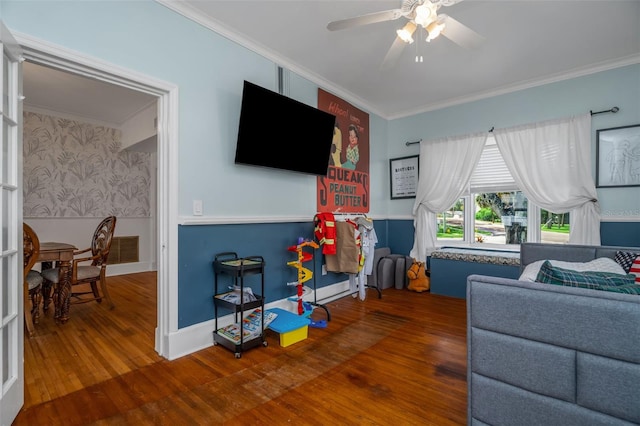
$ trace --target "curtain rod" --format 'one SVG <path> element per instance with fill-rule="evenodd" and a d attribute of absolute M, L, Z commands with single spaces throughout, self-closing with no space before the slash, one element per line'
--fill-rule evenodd
<path fill-rule="evenodd" d="M 591 116 L 604 113 L 617 113 L 620 109 L 619 107 L 615 106 L 610 109 L 595 112 L 591 110 L 590 111 Z M 408 146 L 418 144 L 423 140 L 421 138 L 420 140 L 414 141 L 409 141 L 405 143 L 407 147 Z M 489 132 L 493 132 L 495 128 L 496 127 L 492 127 L 489 131 Z"/>
<path fill-rule="evenodd" d="M 619 107 L 615 106 L 608 110 L 605 110 L 594 112 L 590 110 L 590 114 L 593 115 L 591 116 L 603 113 L 616 113 L 619 111 Z"/>

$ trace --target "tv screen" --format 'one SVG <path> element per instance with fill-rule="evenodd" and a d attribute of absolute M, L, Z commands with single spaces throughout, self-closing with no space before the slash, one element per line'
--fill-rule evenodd
<path fill-rule="evenodd" d="M 235 159 L 235 163 L 281 169 L 322 176 L 327 175 L 335 121 L 335 116 L 249 82 L 244 81 L 241 109 Z"/>

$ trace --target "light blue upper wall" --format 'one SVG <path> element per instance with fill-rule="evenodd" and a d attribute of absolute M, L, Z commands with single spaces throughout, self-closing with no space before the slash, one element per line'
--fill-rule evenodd
<path fill-rule="evenodd" d="M 241 99 L 242 83 L 245 79 L 272 90 L 276 89 L 276 64 L 150 0 L 121 1 L 25 1 L 1 0 L 2 20 L 12 30 L 179 86 L 179 215 L 191 216 L 193 199 L 203 199 L 205 216 L 222 217 L 302 216 L 311 218 L 316 210 L 316 177 L 296 173 L 271 170 L 233 164 Z M 595 150 L 595 129 L 640 123 L 640 65 L 633 65 L 387 122 L 376 115 L 370 114 L 370 160 L 371 216 L 409 217 L 414 200 L 389 200 L 389 158 L 419 154 L 419 145 L 407 147 L 404 142 L 474 132 L 555 118 L 618 106 L 622 109 L 616 114 L 603 114 L 593 118 L 593 142 Z M 604 216 L 617 216 L 619 212 L 640 212 L 639 188 L 609 188 L 598 191 Z M 317 106 L 317 85 L 292 73 L 289 97 Z M 277 135 L 265 135 L 265 141 L 277 144 Z"/>
<path fill-rule="evenodd" d="M 179 215 L 191 216 L 193 199 L 203 199 L 204 216 L 224 217 L 306 216 L 311 220 L 316 211 L 316 177 L 299 173 L 236 165 L 234 159 L 243 83 L 245 79 L 271 90 L 276 90 L 277 66 L 271 61 L 239 45 L 151 0 L 121 1 L 24 1 L 2 0 L 2 19 L 11 31 L 30 36 L 175 85 L 179 88 Z M 372 188 L 375 192 L 372 197 L 371 214 L 385 214 L 387 198 L 378 195 L 377 185 L 382 185 L 386 175 L 381 165 L 386 156 L 386 121 L 370 114 L 370 131 Z M 317 85 L 292 74 L 289 97 L 317 107 Z M 272 143 L 277 150 L 278 135 L 264 134 L 265 143 Z M 288 131 L 285 120 L 281 131 Z"/>
<path fill-rule="evenodd" d="M 419 145 L 406 146 L 404 142 L 421 139 L 427 140 L 448 136 L 487 131 L 493 127 L 501 128 L 609 109 L 617 105 L 621 110 L 617 113 L 592 116 L 592 145 L 593 159 L 592 170 L 595 177 L 595 149 L 597 129 L 640 124 L 640 65 L 636 64 L 597 73 L 451 107 L 390 121 L 388 125 L 390 137 L 389 157 L 397 157 L 419 154 Z M 640 217 L 640 187 L 597 189 L 604 220 L 609 216 L 627 216 Z M 412 209 L 414 200 L 395 200 L 389 204 L 389 216 L 408 214 Z"/>

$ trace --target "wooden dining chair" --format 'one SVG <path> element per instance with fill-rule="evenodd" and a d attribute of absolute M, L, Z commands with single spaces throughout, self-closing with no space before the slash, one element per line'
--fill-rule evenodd
<path fill-rule="evenodd" d="M 94 301 L 101 303 L 104 297 L 107 301 L 110 309 L 115 308 L 108 291 L 106 277 L 106 271 L 107 261 L 115 229 L 116 221 L 116 216 L 109 216 L 101 221 L 95 231 L 89 248 L 75 251 L 71 269 L 71 284 L 72 288 L 69 303 L 83 303 Z M 44 288 L 51 288 L 53 283 L 57 292 L 60 279 L 60 267 L 43 270 Z M 54 295 L 54 300 L 57 300 L 57 295 Z"/>
<path fill-rule="evenodd" d="M 38 236 L 32 228 L 27 224 L 23 222 L 23 247 L 24 285 L 23 289 L 24 295 L 24 316 L 26 329 L 29 337 L 32 337 L 35 333 L 34 324 L 39 323 L 39 307 L 42 296 L 41 290 L 42 288 L 43 278 L 39 272 L 32 269 L 38 258 L 40 247 Z"/>

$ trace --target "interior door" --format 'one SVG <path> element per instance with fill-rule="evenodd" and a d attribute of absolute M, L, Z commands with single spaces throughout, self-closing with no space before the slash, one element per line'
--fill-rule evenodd
<path fill-rule="evenodd" d="M 22 85 L 21 70 L 22 51 L 2 21 L 0 21 L 0 43 L 3 52 L 0 70 L 0 75 L 2 82 L 0 93 L 2 100 L 0 114 L 2 129 L 0 136 L 0 222 L 0 370 L 1 374 L 0 405 L 0 425 L 11 425 L 24 403 L 24 351 L 23 347 L 24 331 L 23 301 L 22 292 L 23 285 L 22 260 L 22 208 L 21 192 L 22 184 L 22 138 L 21 134 L 22 118 L 22 107 L 19 97 Z"/>

